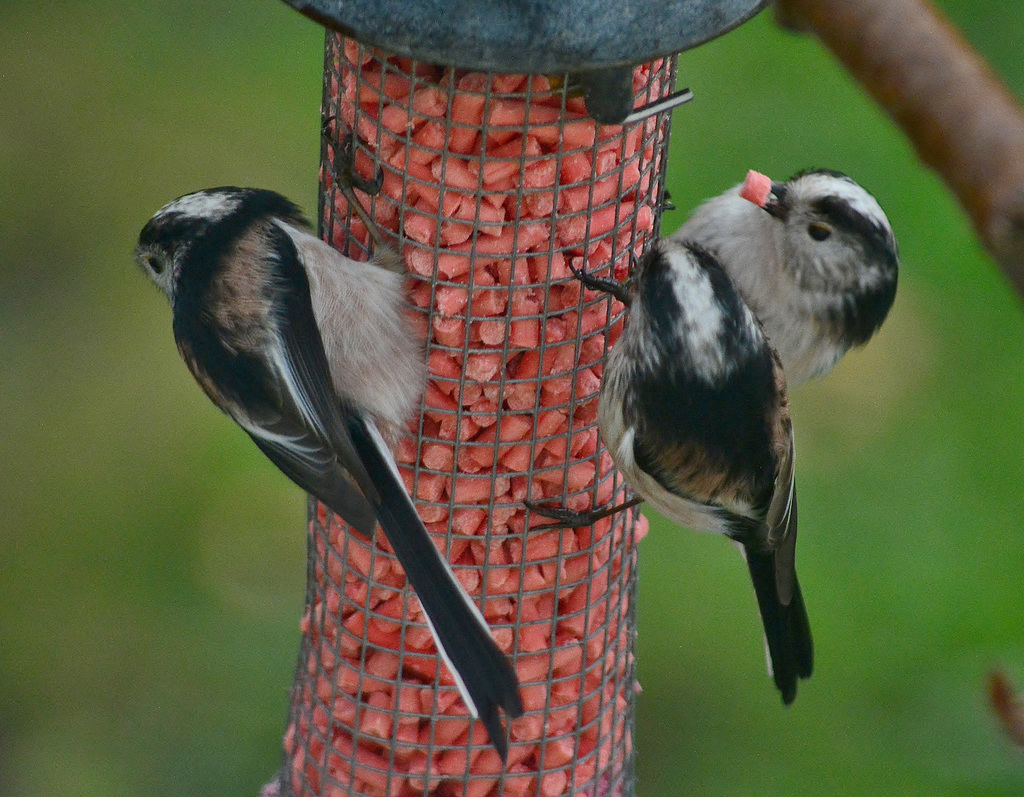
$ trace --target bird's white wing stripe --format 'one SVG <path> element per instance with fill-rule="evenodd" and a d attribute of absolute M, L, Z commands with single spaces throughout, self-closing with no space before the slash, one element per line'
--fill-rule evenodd
<path fill-rule="evenodd" d="M 317 415 L 310 403 L 307 394 L 298 381 L 294 364 L 283 346 L 278 344 L 273 346 L 270 353 L 270 360 L 275 370 L 281 375 L 284 385 L 306 424 L 323 438 L 327 438 L 327 432 L 322 418 Z"/>

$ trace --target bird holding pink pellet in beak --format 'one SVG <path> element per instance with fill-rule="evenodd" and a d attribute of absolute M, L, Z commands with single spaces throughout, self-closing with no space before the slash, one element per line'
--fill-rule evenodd
<path fill-rule="evenodd" d="M 780 184 L 752 170 L 745 182 L 704 203 L 672 238 L 655 242 L 626 284 L 572 269 L 585 286 L 611 294 L 630 307 L 630 319 L 605 364 L 598 416 L 601 434 L 616 465 L 637 495 L 623 503 L 582 513 L 530 503 L 531 511 L 554 518 L 558 525 L 583 526 L 645 500 L 666 517 L 695 530 L 722 533 L 741 546 L 754 586 L 765 636 L 770 673 L 786 705 L 795 699 L 799 682 L 812 676 L 814 655 L 810 625 L 795 569 L 797 522 L 793 427 L 786 385 L 826 374 L 850 347 L 866 343 L 882 323 L 895 299 L 898 249 L 890 225 L 877 201 L 854 181 L 835 171 L 811 170 Z"/>
<path fill-rule="evenodd" d="M 814 169 L 800 172 L 784 182 L 774 182 L 763 174 L 750 170 L 745 181 L 700 205 L 688 221 L 671 236 L 674 241 L 692 241 L 713 252 L 747 304 L 763 324 L 770 341 L 779 354 L 790 386 L 827 374 L 850 348 L 865 344 L 884 322 L 895 298 L 898 269 L 897 243 L 886 215 L 874 197 L 849 177 L 834 170 Z"/>

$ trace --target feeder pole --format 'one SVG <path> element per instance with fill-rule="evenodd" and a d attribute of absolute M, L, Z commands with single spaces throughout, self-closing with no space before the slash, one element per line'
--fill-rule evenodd
<path fill-rule="evenodd" d="M 273 793 L 298 797 L 369 795 L 633 795 L 635 791 L 635 612 L 637 543 L 647 529 L 640 511 L 627 511 L 582 529 L 552 528 L 524 502 L 547 503 L 582 510 L 623 500 L 627 490 L 598 434 L 596 414 L 603 364 L 626 319 L 622 304 L 581 287 L 572 268 L 622 279 L 659 234 L 671 113 L 661 112 L 625 125 L 598 123 L 660 102 L 674 93 L 675 53 L 731 29 L 760 9 L 764 2 L 657 2 L 616 5 L 590 0 L 570 4 L 463 2 L 438 15 L 435 4 L 367 2 L 292 3 L 327 26 L 319 225 L 324 239 L 350 258 L 366 259 L 373 245 L 334 184 L 334 158 L 350 136 L 356 173 L 368 181 L 381 175 L 380 191 L 356 196 L 401 252 L 409 270 L 410 312 L 424 340 L 430 373 L 419 413 L 395 452 L 400 470 L 423 520 L 519 673 L 525 715 L 511 722 L 508 761 L 503 765 L 479 722 L 473 722 L 431 640 L 420 608 L 383 536 L 366 541 L 316 501 L 310 503 L 308 589 L 302 641 L 285 743 L 285 763 Z M 601 69 L 616 90 L 602 94 Z"/>

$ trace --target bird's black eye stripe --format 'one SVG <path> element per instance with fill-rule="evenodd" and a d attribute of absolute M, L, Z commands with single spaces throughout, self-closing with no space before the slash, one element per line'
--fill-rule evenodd
<path fill-rule="evenodd" d="M 844 230 L 863 243 L 866 253 L 885 261 L 895 261 L 896 255 L 891 237 L 885 228 L 852 208 L 848 201 L 835 196 L 825 196 L 813 202 L 810 208 L 835 229 Z"/>
<path fill-rule="evenodd" d="M 837 228 L 844 229 L 853 234 L 868 237 L 883 235 L 882 229 L 863 215 L 855 211 L 847 201 L 835 196 L 826 196 L 816 200 L 812 204 L 812 210 L 828 223 Z"/>

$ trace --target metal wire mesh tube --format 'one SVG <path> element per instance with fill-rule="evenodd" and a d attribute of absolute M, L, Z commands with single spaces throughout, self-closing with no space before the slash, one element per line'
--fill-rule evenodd
<path fill-rule="evenodd" d="M 420 608 L 383 536 L 362 540 L 322 506 L 311 502 L 307 607 L 280 785 L 282 793 L 297 795 L 632 795 L 635 774 L 633 749 L 636 544 L 647 528 L 639 513 L 626 512 L 585 529 L 535 529 L 547 520 L 527 512 L 522 501 L 548 501 L 580 510 L 621 498 L 625 488 L 598 436 L 596 414 L 602 362 L 624 323 L 623 306 L 581 288 L 568 264 L 622 277 L 658 230 L 669 122 L 665 117 L 623 128 L 595 126 L 562 79 L 474 73 L 409 61 L 327 34 L 324 87 L 325 134 L 320 219 L 325 239 L 350 257 L 366 257 L 366 235 L 332 184 L 331 159 L 342 136 L 356 132 L 356 168 L 364 178 L 383 170 L 382 191 L 364 199 L 378 224 L 395 235 L 410 270 L 410 308 L 425 339 L 431 372 L 420 412 L 395 455 L 424 521 L 518 670 L 526 714 L 512 723 L 508 766 L 503 768 L 480 723 L 473 723 L 435 649 Z M 674 58 L 636 68 L 637 103 L 655 100 L 673 90 Z"/>

